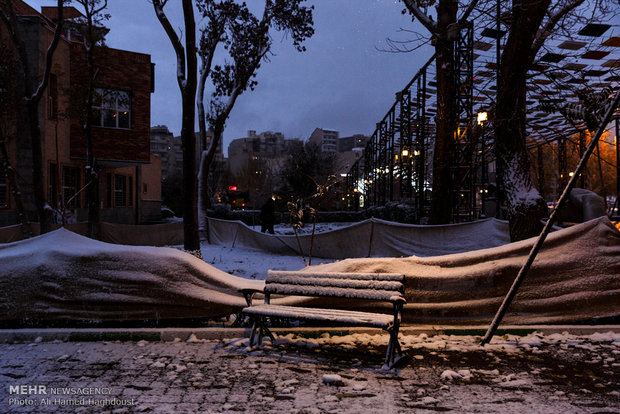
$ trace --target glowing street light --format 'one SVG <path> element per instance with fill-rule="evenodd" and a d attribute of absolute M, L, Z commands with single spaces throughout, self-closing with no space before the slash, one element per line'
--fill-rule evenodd
<path fill-rule="evenodd" d="M 484 122 L 488 120 L 488 116 L 487 112 L 479 112 L 477 115 L 477 121 L 478 125 L 483 125 Z"/>

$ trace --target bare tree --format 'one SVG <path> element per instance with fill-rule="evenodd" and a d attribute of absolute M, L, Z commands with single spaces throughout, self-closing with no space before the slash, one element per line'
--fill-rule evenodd
<path fill-rule="evenodd" d="M 585 10 L 593 6 L 584 0 L 513 0 L 510 16 L 509 33 L 501 58 L 499 71 L 500 75 L 495 114 L 495 142 L 498 167 L 504 186 L 504 193 L 507 201 L 511 240 L 516 241 L 537 235 L 542 228 L 541 221 L 546 212 L 546 206 L 543 199 L 531 180 L 529 154 L 526 147 L 526 90 L 527 74 L 546 41 L 559 30 L 568 31 L 578 22 L 591 20 L 593 16 Z M 607 10 L 603 5 L 604 1 L 596 0 L 593 9 L 599 12 Z"/>
<path fill-rule="evenodd" d="M 194 130 L 195 118 L 195 105 L 197 82 L 196 29 L 192 0 L 182 0 L 182 5 L 184 20 L 184 37 L 185 43 L 183 43 L 165 14 L 164 9 L 169 0 L 153 0 L 154 10 L 174 49 L 177 59 L 177 80 L 182 96 L 182 123 L 181 134 L 183 150 L 183 191 L 184 195 L 183 212 L 184 234 L 184 248 L 188 251 L 200 251 L 200 242 L 198 230 L 197 202 L 196 152 L 196 146 Z"/>
<path fill-rule="evenodd" d="M 575 28 L 575 24 L 593 20 L 610 12 L 606 6 L 611 1 L 601 0 L 590 2 L 583 0 L 513 0 L 509 11 L 502 16 L 503 23 L 508 27 L 508 37 L 499 62 L 499 82 L 494 110 L 495 142 L 495 153 L 508 207 L 511 239 L 515 241 L 536 235 L 542 229 L 540 222 L 546 211 L 545 202 L 531 181 L 529 156 L 526 146 L 526 90 L 527 74 L 549 38 L 556 33 L 569 33 Z M 441 0 L 437 2 L 437 23 L 426 14 L 426 9 L 436 1 L 410 0 L 401 0 L 413 16 L 418 19 L 431 34 L 437 57 L 438 108 L 436 121 L 437 131 L 433 164 L 433 197 L 430 221 L 436 223 L 449 221 L 449 207 L 450 175 L 446 163 L 450 158 L 450 143 L 455 129 L 453 99 L 455 95 L 452 84 L 453 52 L 452 42 L 468 18 L 475 12 L 484 19 L 485 13 L 484 8 L 496 2 L 474 0 L 460 4 L 454 1 Z M 458 8 L 463 9 L 461 17 L 456 19 Z"/>
<path fill-rule="evenodd" d="M 194 104 L 198 105 L 201 142 L 206 141 L 207 121 L 213 130 L 213 138 L 201 158 L 201 192 L 200 212 L 207 208 L 206 179 L 227 119 L 238 98 L 248 87 L 253 88 L 257 82 L 252 80 L 262 60 L 270 50 L 271 42 L 268 33 L 270 27 L 290 33 L 297 48 L 302 51 L 301 41 L 313 34 L 311 9 L 299 6 L 305 0 L 266 0 L 262 19 L 257 19 L 248 9 L 245 3 L 239 4 L 231 0 L 213 1 L 197 0 L 196 5 L 203 15 L 205 23 L 198 49 L 196 45 L 196 27 L 192 0 L 182 0 L 185 46 L 181 41 L 164 12 L 167 0 L 154 0 L 153 5 L 158 18 L 173 45 L 177 58 L 177 78 L 182 95 L 183 116 L 181 133 L 183 144 L 184 232 L 186 250 L 196 250 L 200 249 L 198 228 L 205 223 L 198 216 L 195 155 L 196 151 L 194 128 L 195 115 Z M 233 61 L 211 68 L 216 49 L 222 43 Z M 212 80 L 215 91 L 209 105 L 208 122 L 204 107 L 204 89 L 208 78 Z M 197 53 L 201 56 L 202 65 L 200 75 L 199 97 L 196 103 L 197 79 Z"/>
<path fill-rule="evenodd" d="M 25 42 L 19 27 L 18 19 L 13 6 L 13 0 L 1 0 L 0 5 L 0 19 L 5 24 L 12 42 L 17 52 L 17 57 L 24 77 L 22 94 L 22 100 L 27 116 L 32 149 L 33 189 L 36 209 L 40 224 L 40 232 L 44 233 L 50 230 L 50 221 L 46 213 L 46 205 L 43 169 L 43 155 L 41 131 L 38 113 L 38 107 L 48 84 L 51 71 L 53 55 L 58 45 L 63 28 L 63 10 L 64 0 L 57 0 L 57 6 L 58 14 L 53 39 L 48 48 L 46 54 L 43 74 L 35 73 L 36 69 L 28 59 Z"/>
<path fill-rule="evenodd" d="M 95 74 L 94 56 L 96 47 L 103 44 L 104 37 L 108 30 L 103 25 L 103 21 L 110 17 L 102 12 L 107 8 L 107 0 L 75 0 L 81 5 L 85 18 L 72 23 L 81 35 L 86 55 L 88 76 L 85 107 L 82 122 L 86 144 L 86 155 L 87 161 L 85 179 L 87 184 L 86 197 L 88 209 L 88 226 L 87 235 L 92 238 L 98 238 L 98 225 L 100 221 L 98 168 L 93 148 L 92 137 L 93 109 L 95 93 Z"/>
<path fill-rule="evenodd" d="M 270 29 L 286 32 L 292 36 L 294 47 L 301 52 L 305 50 L 302 42 L 313 35 L 312 8 L 303 7 L 304 0 L 265 1 L 262 17 L 259 19 L 250 12 L 245 4 L 239 4 L 231 0 L 224 0 L 219 2 L 199 1 L 198 5 L 206 21 L 205 27 L 201 29 L 200 51 L 201 65 L 197 104 L 201 142 L 206 143 L 207 122 L 214 133 L 208 148 L 204 148 L 202 155 L 199 176 L 199 202 L 200 226 L 206 225 L 206 213 L 208 206 L 207 180 L 217 146 L 221 141 L 226 122 L 239 96 L 248 88 L 253 89 L 257 83 L 254 78 L 258 69 L 271 49 L 272 43 L 269 34 Z M 230 60 L 221 65 L 217 65 L 212 69 L 213 58 L 219 44 L 227 50 Z M 204 89 L 210 76 L 215 91 L 209 101 L 209 113 L 205 114 Z"/>

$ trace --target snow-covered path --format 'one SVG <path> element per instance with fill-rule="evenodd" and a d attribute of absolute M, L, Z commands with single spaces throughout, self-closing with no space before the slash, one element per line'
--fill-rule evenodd
<path fill-rule="evenodd" d="M 379 372 L 383 357 L 382 336 L 357 335 L 331 338 L 327 335 L 309 340 L 288 336 L 279 340 L 279 346 L 251 352 L 245 348 L 245 340 L 200 341 L 191 336 L 188 341 L 160 342 L 38 342 L 0 346 L 0 412 L 115 412 L 193 413 L 200 412 L 289 413 L 430 413 L 441 411 L 460 413 L 591 413 L 618 412 L 620 408 L 620 335 L 607 333 L 580 337 L 564 334 L 496 338 L 491 347 L 481 348 L 477 345 L 479 338 L 464 336 L 407 336 L 402 339 L 412 360 L 398 372 Z M 28 390 L 23 394 L 9 394 L 9 390 L 20 385 L 36 386 L 37 393 Z"/>

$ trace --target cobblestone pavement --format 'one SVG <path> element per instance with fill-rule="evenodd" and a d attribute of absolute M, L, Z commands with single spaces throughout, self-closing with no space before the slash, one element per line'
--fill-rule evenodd
<path fill-rule="evenodd" d="M 341 412 L 367 413 L 434 412 L 535 413 L 620 412 L 618 364 L 613 363 L 620 352 L 612 345 L 601 354 L 601 348 L 592 349 L 551 346 L 535 354 L 528 352 L 492 352 L 487 350 L 459 352 L 420 348 L 410 352 L 411 360 L 397 372 L 380 372 L 384 349 L 363 347 L 347 352 L 336 345 L 327 349 L 291 345 L 250 352 L 228 340 L 210 340 L 202 342 L 46 342 L 0 345 L 0 412 L 114 412 L 194 413 L 227 412 L 257 413 L 263 412 L 300 413 Z"/>

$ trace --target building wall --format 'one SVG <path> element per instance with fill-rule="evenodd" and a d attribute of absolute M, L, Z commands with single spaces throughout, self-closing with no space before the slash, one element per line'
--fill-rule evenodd
<path fill-rule="evenodd" d="M 365 148 L 366 144 L 371 138 L 364 135 L 358 134 L 352 136 L 346 137 L 340 137 L 337 142 L 338 144 L 338 152 L 352 151 L 355 148 Z"/>
<path fill-rule="evenodd" d="M 296 144 L 303 145 L 302 141 L 297 139 L 291 140 L 286 139 L 282 133 L 278 132 L 266 131 L 257 135 L 253 129 L 248 132 L 248 137 L 235 139 L 229 144 L 228 151 L 228 159 L 230 171 L 232 175 L 237 175 L 251 164 L 254 163 L 264 164 L 264 160 L 271 160 L 280 158 L 290 153 L 292 148 L 296 148 Z"/>
<path fill-rule="evenodd" d="M 157 154 L 152 154 L 150 158 L 150 163 L 142 166 L 142 181 L 143 185 L 141 191 L 141 199 L 144 201 L 157 201 L 161 202 L 161 175 L 159 172 L 161 169 L 161 159 Z"/>
<path fill-rule="evenodd" d="M 141 167 L 141 176 L 142 187 L 137 189 L 140 195 L 140 222 L 157 221 L 161 219 L 161 207 L 162 203 L 161 182 L 161 158 L 155 154 L 151 154 L 150 163 Z"/>
<path fill-rule="evenodd" d="M 95 70 L 98 71 L 95 87 L 126 91 L 130 93 L 131 98 L 130 129 L 98 127 L 92 128 L 93 142 L 93 151 L 96 158 L 102 160 L 149 162 L 150 146 L 150 111 L 143 108 L 150 108 L 151 78 L 151 63 L 149 55 L 115 49 L 108 48 L 96 50 L 94 57 Z M 87 100 L 84 92 L 88 83 L 87 72 L 86 52 L 80 43 L 72 43 L 71 73 L 73 92 L 82 101 Z M 86 146 L 80 119 L 74 119 L 71 128 L 71 158 L 86 159 Z"/>
<path fill-rule="evenodd" d="M 322 152 L 338 152 L 338 139 L 339 133 L 338 131 L 319 128 L 316 128 L 312 133 L 309 139 L 310 142 L 315 144 L 320 147 Z"/>
<path fill-rule="evenodd" d="M 97 86 L 130 91 L 132 99 L 131 114 L 131 127 L 127 129 L 93 128 L 94 154 L 102 169 L 99 173 L 99 189 L 102 221 L 133 223 L 139 218 L 138 203 L 139 198 L 134 194 L 141 185 L 140 165 L 150 163 L 149 135 L 150 123 L 150 97 L 152 81 L 150 56 L 142 54 L 112 49 L 107 49 L 100 52 L 95 61 L 98 69 Z M 62 37 L 54 56 L 50 81 L 39 105 L 39 122 L 42 135 L 43 167 L 46 202 L 55 208 L 62 206 L 63 192 L 65 201 L 79 191 L 65 212 L 72 220 L 83 221 L 87 219 L 84 191 L 85 179 L 84 173 L 86 154 L 82 121 L 75 115 L 76 103 L 85 101 L 86 70 L 85 53 L 81 42 L 71 42 L 68 37 Z M 20 178 L 19 185 L 30 219 L 36 221 L 32 189 L 32 154 L 29 130 L 25 114 L 15 109 L 14 117 L 3 131 L 12 136 L 7 137 L 11 164 L 17 171 Z M 19 24 L 23 34 L 32 71 L 39 76 L 43 73 L 46 52 L 52 40 L 54 24 L 49 18 L 40 14 L 19 0 L 12 0 L 19 17 Z M 110 190 L 114 194 L 114 186 L 108 184 L 108 175 L 112 181 L 116 175 L 124 178 L 125 194 L 121 206 L 109 201 Z M 15 202 L 10 196 L 6 207 L 0 206 L 0 225 L 16 224 Z M 0 40 L 9 45 L 5 26 L 0 24 Z M 72 186 L 62 181 L 65 175 L 73 181 Z M 54 14 L 56 8 L 46 8 L 49 16 Z M 19 82 L 12 82 L 11 87 L 16 91 Z M 158 195 L 148 195 L 154 200 Z"/>

